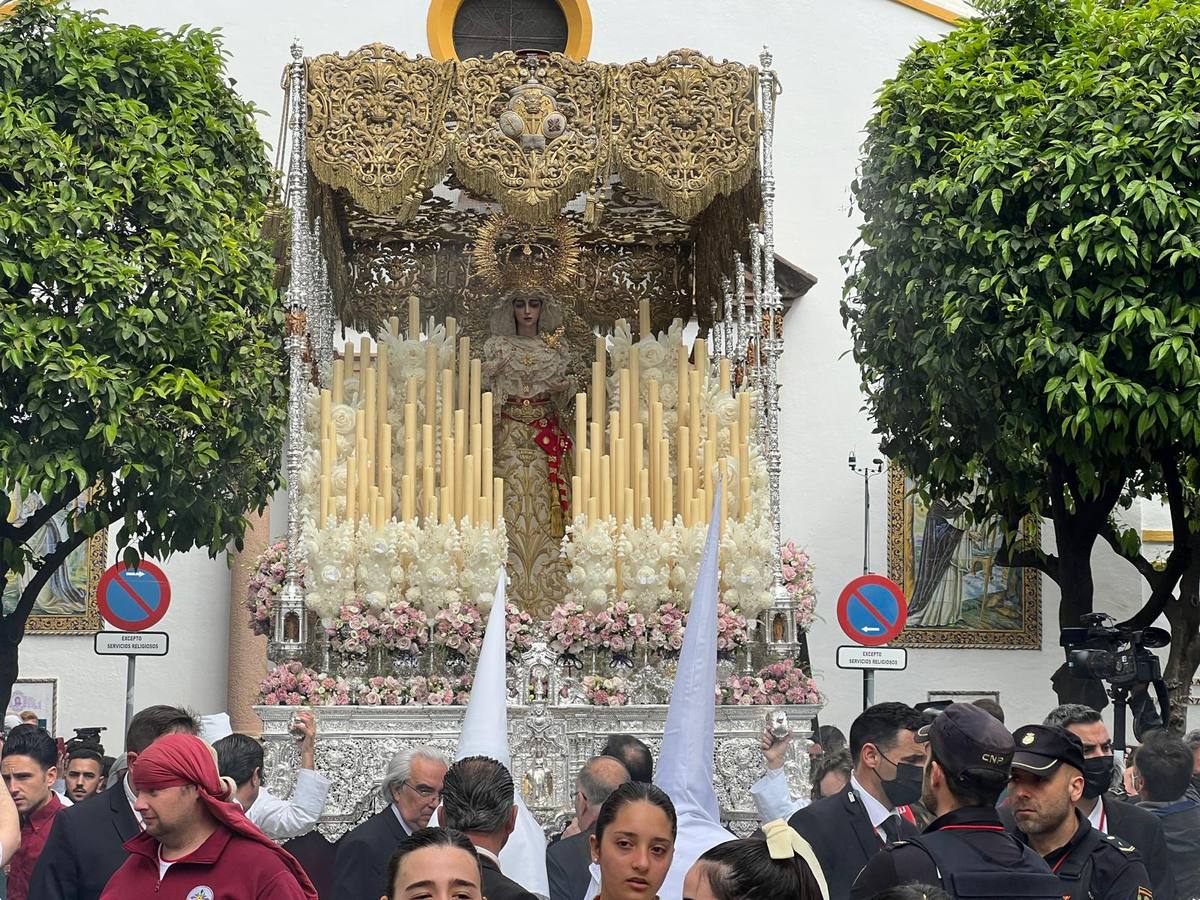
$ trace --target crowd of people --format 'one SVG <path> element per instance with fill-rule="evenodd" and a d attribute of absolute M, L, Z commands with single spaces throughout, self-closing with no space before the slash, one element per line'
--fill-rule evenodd
<path fill-rule="evenodd" d="M 923 710 L 887 701 L 867 708 L 844 732 L 825 724 L 812 736 L 809 798 L 792 796 L 786 763 L 791 736 L 762 735 L 765 772 L 752 789 L 764 825 L 750 837 L 719 842 L 705 850 L 681 878 L 684 900 L 905 900 L 909 898 L 1083 898 L 1196 900 L 1200 893 L 1200 731 L 1181 739 L 1165 731 L 1151 733 L 1120 768 L 1100 712 L 1083 705 L 1062 705 L 1039 722 L 1008 730 L 998 704 L 986 702 Z M 299 753 L 293 795 L 285 801 L 265 790 L 263 744 L 253 736 L 233 733 L 206 744 L 199 719 L 180 707 L 152 706 L 132 717 L 122 755 L 114 760 L 93 744 L 66 749 L 37 724 L 11 721 L 0 754 L 0 856 L 7 874 L 7 900 L 128 900 L 149 896 L 185 900 L 366 900 L 391 899 L 532 900 L 537 896 L 507 873 L 501 857 L 518 823 L 518 797 L 512 774 L 502 762 L 481 754 L 453 761 L 433 745 L 407 746 L 381 767 L 380 810 L 331 844 L 314 830 L 324 810 L 331 781 L 316 769 L 316 721 L 310 713 L 299 713 L 294 728 Z M 654 783 L 655 763 L 649 747 L 632 735 L 610 735 L 576 775 L 573 819 L 544 849 L 549 900 L 651 900 L 659 895 L 689 825 L 669 795 Z"/>

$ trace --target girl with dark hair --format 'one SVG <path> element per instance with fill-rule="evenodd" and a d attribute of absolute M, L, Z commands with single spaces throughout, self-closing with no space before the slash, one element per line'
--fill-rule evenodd
<path fill-rule="evenodd" d="M 653 900 L 664 882 L 672 861 L 677 830 L 676 811 L 669 797 L 652 783 L 626 782 L 616 789 L 602 805 L 590 840 L 592 859 L 600 868 L 599 900 Z"/>
<path fill-rule="evenodd" d="M 799 835 L 780 819 L 764 825 L 765 840 L 753 838 L 728 841 L 706 851 L 689 871 L 684 881 L 683 900 L 777 900 L 782 897 L 791 900 L 828 900 L 828 892 L 822 873 L 811 848 Z"/>
<path fill-rule="evenodd" d="M 415 831 L 399 843 L 388 865 L 387 893 L 380 900 L 482 900 L 482 870 L 475 848 L 464 834 L 454 829 L 435 827 L 427 827 Z"/>

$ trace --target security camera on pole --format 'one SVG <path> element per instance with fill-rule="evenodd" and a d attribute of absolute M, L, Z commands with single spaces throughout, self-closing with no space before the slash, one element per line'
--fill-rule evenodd
<path fill-rule="evenodd" d="M 838 648 L 837 661 L 839 668 L 863 670 L 863 709 L 874 703 L 874 673 L 875 669 L 903 670 L 907 663 L 906 650 L 882 647 L 903 630 L 907 614 L 907 604 L 901 588 L 885 577 L 870 573 L 870 479 L 883 472 L 883 459 L 875 457 L 869 465 L 860 466 L 852 450 L 848 460 L 850 470 L 862 476 L 864 485 L 864 542 L 863 575 L 851 581 L 841 592 L 837 605 L 838 620 L 845 634 L 860 646 L 842 646 Z"/>

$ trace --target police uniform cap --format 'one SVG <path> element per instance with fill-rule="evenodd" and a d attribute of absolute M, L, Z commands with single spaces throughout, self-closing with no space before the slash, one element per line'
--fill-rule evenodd
<path fill-rule="evenodd" d="M 1012 762 L 1013 768 L 1028 772 L 1041 778 L 1049 778 L 1064 763 L 1071 766 L 1081 773 L 1084 769 L 1084 755 L 1081 741 L 1077 736 L 1058 726 L 1028 725 L 1017 729 L 1013 734 L 1015 751 Z"/>
<path fill-rule="evenodd" d="M 916 738 L 917 742 L 928 742 L 937 760 L 950 776 L 958 778 L 968 774 L 990 774 L 1008 778 L 1014 750 L 1013 736 L 999 721 L 980 707 L 964 703 L 952 703 L 931 722 L 917 731 Z"/>

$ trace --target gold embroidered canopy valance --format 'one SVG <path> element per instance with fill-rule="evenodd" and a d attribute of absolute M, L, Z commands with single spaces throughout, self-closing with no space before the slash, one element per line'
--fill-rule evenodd
<path fill-rule="evenodd" d="M 713 61 L 692 50 L 677 50 L 655 61 L 613 65 L 573 60 L 560 54 L 539 55 L 497 54 L 491 58 L 441 62 L 407 56 L 379 43 L 345 55 L 322 55 L 307 62 L 307 144 L 310 169 L 318 181 L 331 188 L 344 188 L 356 205 L 402 224 L 412 219 L 429 193 L 449 172 L 472 193 L 499 204 L 513 219 L 532 224 L 548 222 L 580 193 L 597 192 L 614 176 L 683 222 L 691 222 L 719 196 L 733 194 L 749 183 L 757 165 L 759 118 L 756 102 L 756 69 L 735 63 Z"/>

